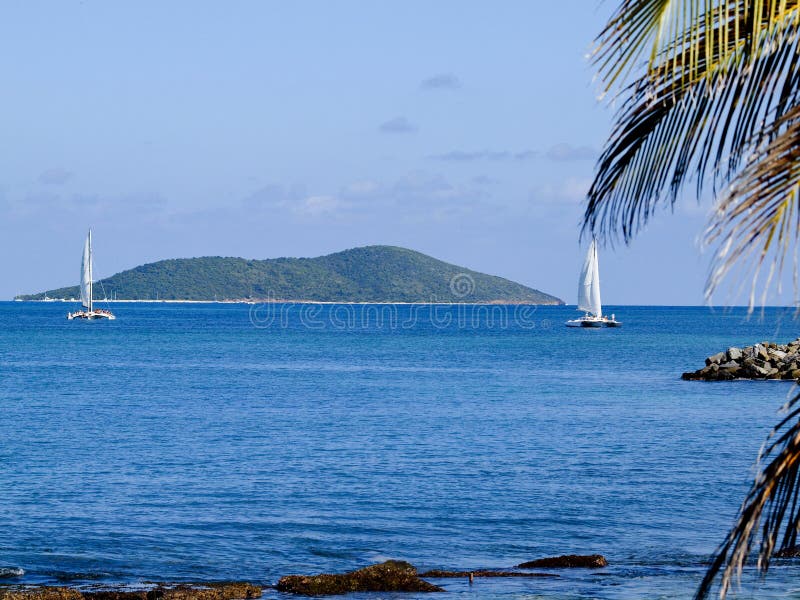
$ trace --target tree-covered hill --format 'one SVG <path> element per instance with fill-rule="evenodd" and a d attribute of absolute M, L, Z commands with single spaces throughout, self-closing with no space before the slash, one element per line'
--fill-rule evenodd
<path fill-rule="evenodd" d="M 260 299 L 350 302 L 513 302 L 537 304 L 564 304 L 560 299 L 506 279 L 484 274 L 443 262 L 415 251 L 393 246 L 367 246 L 315 258 L 283 258 L 262 260 L 222 257 L 208 257 L 164 260 L 121 272 L 95 283 L 93 296 L 97 299 L 114 296 L 118 299 L 139 300 L 155 299 L 170 300 L 219 300 Z M 77 285 L 19 297 L 24 300 L 41 300 L 46 296 L 52 298 L 78 298 L 79 292 Z"/>

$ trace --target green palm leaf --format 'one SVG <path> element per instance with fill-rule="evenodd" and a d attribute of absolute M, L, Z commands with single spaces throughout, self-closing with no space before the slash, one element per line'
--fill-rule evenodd
<path fill-rule="evenodd" d="M 794 111 L 800 96 L 800 65 L 798 43 L 800 36 L 800 8 L 797 1 L 764 0 L 757 2 L 626 0 L 601 34 L 596 59 L 608 86 L 620 80 L 620 66 L 640 58 L 646 46 L 652 51 L 644 73 L 621 91 L 625 97 L 608 142 L 600 158 L 584 216 L 584 230 L 607 238 L 620 234 L 627 243 L 661 206 L 673 206 L 687 180 L 696 179 L 698 197 L 708 182 L 717 190 L 738 179 L 744 161 L 758 160 L 758 150 L 788 126 L 786 117 Z M 707 289 L 711 292 L 743 248 L 731 252 L 720 252 Z M 724 240 L 715 219 L 708 240 Z M 726 215 L 740 194 L 728 195 Z M 787 196 L 792 188 L 784 187 Z"/>
<path fill-rule="evenodd" d="M 800 106 L 794 106 L 790 112 L 764 132 L 765 143 L 754 155 L 749 165 L 737 176 L 730 190 L 718 204 L 707 237 L 709 243 L 720 242 L 715 261 L 716 268 L 711 273 L 707 287 L 708 293 L 712 292 L 727 273 L 735 265 L 750 266 L 753 271 L 751 290 L 751 305 L 753 304 L 756 285 L 761 268 L 771 251 L 774 258 L 770 276 L 782 270 L 784 259 L 796 245 L 800 226 L 798 219 L 798 194 L 800 190 Z M 768 289 L 769 279 L 763 287 Z"/>
<path fill-rule="evenodd" d="M 800 227 L 800 0 L 624 0 L 598 37 L 594 57 L 604 93 L 616 90 L 621 102 L 611 134 L 599 160 L 584 214 L 584 232 L 613 239 L 620 235 L 627 243 L 659 208 L 674 206 L 688 181 L 695 181 L 697 197 L 709 184 L 719 197 L 709 224 L 705 241 L 718 246 L 707 286 L 709 295 L 736 264 L 752 274 L 751 307 L 758 282 L 766 291 L 793 248 L 797 254 Z M 788 404 L 789 415 L 778 425 L 760 459 L 764 465 L 741 509 L 737 523 L 718 550 L 696 596 L 705 599 L 719 577 L 720 597 L 724 597 L 758 543 L 758 569 L 766 573 L 775 549 L 796 545 L 800 521 L 800 394 Z M 765 280 L 761 268 L 769 263 Z"/>
<path fill-rule="evenodd" d="M 759 534 L 761 539 L 758 560 L 758 568 L 763 574 L 767 571 L 776 548 L 788 548 L 796 545 L 800 518 L 800 395 L 796 395 L 785 407 L 789 413 L 773 431 L 759 459 L 765 465 L 757 477 L 742 507 L 736 524 L 718 550 L 695 596 L 696 600 L 702 600 L 710 594 L 717 577 L 721 574 L 719 589 L 720 598 L 724 598 L 734 581 L 740 577 L 744 565 Z"/>

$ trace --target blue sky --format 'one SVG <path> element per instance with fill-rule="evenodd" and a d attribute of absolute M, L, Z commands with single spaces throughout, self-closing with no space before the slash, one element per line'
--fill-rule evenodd
<path fill-rule="evenodd" d="M 576 282 L 584 248 L 578 244 L 581 203 L 614 112 L 598 100 L 586 54 L 614 3 L 581 0 L 565 15 L 564 4 L 544 2 L 354 1 L 109 3 L 89 1 L 7 3 L 0 21 L 0 69 L 3 91 L 0 132 L 0 246 L 6 255 L 0 298 L 76 283 L 82 240 L 89 225 L 95 229 L 96 275 L 103 276 L 157 259 L 209 255 L 249 257 L 314 256 L 365 244 L 392 244 L 412 248 L 461 265 L 513 279 L 575 302 Z M 673 215 L 666 211 L 631 246 L 600 251 L 604 299 L 608 303 L 700 304 L 709 258 L 697 246 L 709 209 L 689 197 Z"/>

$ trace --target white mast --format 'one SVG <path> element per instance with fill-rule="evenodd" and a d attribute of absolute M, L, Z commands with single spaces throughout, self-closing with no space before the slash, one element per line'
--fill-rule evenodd
<path fill-rule="evenodd" d="M 92 233 L 91 228 L 88 233 L 88 243 L 89 251 L 88 272 L 89 294 L 89 311 L 91 312 L 93 309 L 93 267 L 92 244 Z"/>
<path fill-rule="evenodd" d="M 91 229 L 86 239 L 82 256 L 80 288 L 81 301 L 83 306 L 89 311 L 92 311 L 93 302 L 92 293 L 93 295 L 92 272 L 92 256 Z"/>

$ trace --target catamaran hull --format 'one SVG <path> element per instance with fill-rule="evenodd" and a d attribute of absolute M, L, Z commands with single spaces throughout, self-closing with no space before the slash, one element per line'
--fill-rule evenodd
<path fill-rule="evenodd" d="M 621 327 L 622 323 L 618 321 L 605 318 L 593 318 L 585 318 L 569 320 L 564 324 L 568 327 L 599 328 L 606 327 Z"/>
<path fill-rule="evenodd" d="M 82 319 L 83 320 L 115 320 L 116 317 L 110 313 L 103 313 L 91 311 L 89 312 L 81 311 L 74 313 L 68 313 L 68 320 Z"/>
<path fill-rule="evenodd" d="M 599 319 L 576 319 L 574 320 L 570 320 L 566 322 L 566 326 L 569 327 L 598 328 L 603 327 L 603 322 Z"/>

